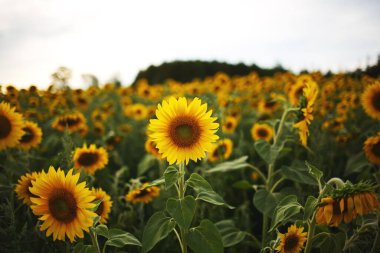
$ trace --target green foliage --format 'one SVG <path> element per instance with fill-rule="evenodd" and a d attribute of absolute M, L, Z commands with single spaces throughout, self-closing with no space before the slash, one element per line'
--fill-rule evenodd
<path fill-rule="evenodd" d="M 190 229 L 188 236 L 188 245 L 194 252 L 199 253 L 223 253 L 223 243 L 222 238 L 218 231 L 216 227 L 211 221 L 207 220 L 202 220 L 199 226 Z"/>
<path fill-rule="evenodd" d="M 188 229 L 190 227 L 193 217 L 195 213 L 196 203 L 194 197 L 189 195 L 182 199 L 178 199 L 170 198 L 167 200 L 166 207 L 167 212 L 173 217 L 179 226 L 184 229 Z"/>
<path fill-rule="evenodd" d="M 298 204 L 297 197 L 294 195 L 289 195 L 280 201 L 276 207 L 274 211 L 271 227 L 269 231 L 272 231 L 279 226 L 279 225 L 284 224 L 289 221 L 292 217 L 296 215 L 301 211 L 302 207 L 299 203 Z"/>
<path fill-rule="evenodd" d="M 238 228 L 237 229 L 233 220 L 223 220 L 216 223 L 215 224 L 215 225 L 219 232 L 222 237 L 223 245 L 226 249 L 226 247 L 231 247 L 243 241 L 247 234 L 246 232 L 240 231 Z"/>
<path fill-rule="evenodd" d="M 165 185 L 166 189 L 168 189 L 174 185 L 177 181 L 179 177 L 179 174 L 178 169 L 173 166 L 169 166 L 165 171 L 164 173 Z"/>
<path fill-rule="evenodd" d="M 259 189 L 255 194 L 253 199 L 253 203 L 256 208 L 262 213 L 266 215 L 271 216 L 277 204 L 278 200 L 276 197 L 276 194 L 270 192 L 264 189 Z"/>
<path fill-rule="evenodd" d="M 245 168 L 249 166 L 250 165 L 246 162 L 248 158 L 248 156 L 244 156 L 237 159 L 231 161 L 227 161 L 220 163 L 214 167 L 210 169 L 207 170 L 206 173 L 210 173 L 209 174 L 217 172 L 224 172 L 233 171 Z"/>

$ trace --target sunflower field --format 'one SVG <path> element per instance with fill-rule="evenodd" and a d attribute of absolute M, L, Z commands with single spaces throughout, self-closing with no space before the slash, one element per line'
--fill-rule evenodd
<path fill-rule="evenodd" d="M 145 80 L 139 80 L 134 86 L 122 86 L 116 83 L 108 83 L 102 86 L 93 85 L 86 89 L 72 89 L 67 86 L 52 86 L 45 90 L 32 86 L 28 89 L 18 89 L 11 85 L 3 87 L 0 94 L 0 252 L 48 252 L 103 253 L 108 252 L 223 253 L 280 252 L 284 253 L 313 252 L 356 252 L 371 253 L 380 252 L 379 224 L 380 212 L 379 193 L 380 169 L 380 80 L 369 77 L 344 74 L 326 75 L 316 72 L 308 74 L 278 73 L 271 77 L 261 77 L 254 73 L 244 76 L 229 76 L 223 73 L 186 83 L 169 80 L 161 84 L 150 84 Z"/>

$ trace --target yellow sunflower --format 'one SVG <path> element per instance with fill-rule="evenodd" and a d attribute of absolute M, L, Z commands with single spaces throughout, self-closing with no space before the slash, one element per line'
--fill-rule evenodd
<path fill-rule="evenodd" d="M 147 187 L 150 183 L 145 183 L 141 186 L 136 188 L 129 191 L 127 195 L 125 196 L 126 200 L 134 204 L 139 203 L 144 203 L 146 204 L 150 202 L 156 197 L 160 194 L 160 188 L 155 186 Z"/>
<path fill-rule="evenodd" d="M 142 120 L 146 119 L 148 115 L 148 110 L 146 106 L 142 104 L 132 104 L 134 105 L 127 106 L 124 112 L 125 112 L 125 115 L 139 121 Z"/>
<path fill-rule="evenodd" d="M 41 231 L 47 230 L 46 237 L 53 235 L 53 240 L 65 240 L 66 235 L 72 243 L 76 236 L 83 238 L 83 230 L 88 232 L 93 223 L 93 219 L 97 214 L 87 209 L 96 207 L 92 202 L 95 198 L 84 182 L 78 184 L 79 173 L 73 175 L 72 169 L 66 174 L 60 169 L 56 170 L 51 166 L 48 173 L 42 172 L 36 180 L 31 182 L 33 186 L 29 188 L 30 192 L 39 197 L 31 197 L 32 206 L 31 207 L 34 214 L 42 217 L 38 218 L 43 222 L 40 228 Z"/>
<path fill-rule="evenodd" d="M 23 203 L 29 205 L 29 206 L 33 204 L 32 203 L 30 199 L 32 197 L 37 197 L 31 193 L 29 189 L 29 187 L 32 187 L 32 181 L 35 181 L 39 175 L 41 173 L 33 172 L 31 173 L 27 173 L 21 177 L 18 181 L 18 183 L 16 186 L 15 191 L 17 195 L 20 200 L 23 200 Z"/>
<path fill-rule="evenodd" d="M 23 129 L 24 133 L 24 134 L 20 140 L 20 142 L 19 147 L 26 150 L 35 147 L 37 147 L 40 143 L 42 139 L 42 131 L 36 123 L 29 121 L 25 121 Z"/>
<path fill-rule="evenodd" d="M 95 199 L 94 201 L 98 200 L 102 200 L 102 201 L 99 205 L 96 211 L 95 211 L 97 215 L 101 217 L 100 221 L 98 221 L 102 224 L 108 223 L 107 222 L 107 220 L 109 216 L 113 202 L 108 194 L 100 188 L 92 188 L 92 193 L 95 197 Z"/>
<path fill-rule="evenodd" d="M 108 164 L 108 154 L 107 152 L 103 147 L 97 148 L 96 145 L 92 144 L 88 147 L 85 143 L 82 148 L 76 148 L 75 151 L 73 158 L 74 164 L 74 168 L 79 169 L 84 169 L 84 171 L 88 174 L 93 175 L 97 170 L 102 169 Z"/>
<path fill-rule="evenodd" d="M 366 113 L 371 117 L 375 119 L 380 120 L 380 82 L 377 82 L 377 83 L 367 87 L 361 97 L 362 105 Z"/>
<path fill-rule="evenodd" d="M 264 140 L 268 142 L 272 140 L 274 132 L 272 127 L 266 124 L 255 123 L 251 129 L 251 135 L 252 137 L 255 141 L 260 140 Z"/>
<path fill-rule="evenodd" d="M 226 139 L 219 140 L 217 143 L 213 144 L 208 157 L 209 161 L 214 162 L 220 160 L 224 160 L 228 159 L 231 155 L 233 147 L 233 143 L 231 139 L 226 138 Z"/>
<path fill-rule="evenodd" d="M 291 86 L 288 96 L 289 96 L 290 103 L 294 106 L 298 105 L 300 96 L 303 94 L 303 88 L 305 87 L 305 83 L 301 82 L 299 82 Z"/>
<path fill-rule="evenodd" d="M 200 98 L 195 98 L 189 105 L 185 97 L 178 98 L 178 100 L 173 97 L 169 101 L 165 101 L 158 105 L 156 112 L 157 119 L 150 120 L 149 130 L 151 133 L 150 138 L 157 143 L 157 147 L 163 158 L 167 159 L 169 164 L 186 162 L 187 165 L 190 159 L 195 161 L 205 157 L 205 152 L 210 151 L 212 143 L 216 141 L 219 137 L 215 134 L 220 124 L 214 122 L 217 118 L 211 117 L 212 111 L 207 111 L 207 104 L 202 105 Z"/>
<path fill-rule="evenodd" d="M 380 132 L 376 135 L 378 136 L 374 136 L 367 138 L 365 142 L 364 141 L 364 146 L 363 148 L 367 157 L 369 161 L 377 165 L 380 165 Z"/>
<path fill-rule="evenodd" d="M 24 126 L 22 116 L 21 114 L 15 112 L 15 108 L 11 108 L 9 104 L 1 101 L 0 106 L 0 150 L 10 147 L 14 147 L 18 145 L 20 140 L 24 133 L 23 128 Z"/>
<path fill-rule="evenodd" d="M 299 227 L 299 228 L 294 225 L 291 225 L 288 229 L 287 233 L 283 234 L 279 233 L 280 240 L 281 240 L 279 245 L 277 246 L 275 250 L 282 253 L 300 253 L 304 246 L 304 244 L 307 240 L 307 232 L 303 232 L 304 228 L 303 227 Z"/>
<path fill-rule="evenodd" d="M 161 154 L 160 154 L 158 149 L 156 148 L 156 144 L 153 140 L 149 138 L 150 139 L 146 140 L 145 145 L 145 149 L 147 152 L 160 159 L 162 158 Z"/>
<path fill-rule="evenodd" d="M 86 120 L 83 114 L 79 112 L 75 112 L 73 113 L 57 116 L 52 123 L 52 127 L 60 131 L 65 131 L 67 127 L 68 132 L 72 132 L 79 131 L 86 126 Z"/>
<path fill-rule="evenodd" d="M 224 123 L 222 127 L 222 129 L 224 133 L 228 133 L 230 134 L 234 133 L 236 128 L 238 124 L 238 119 L 235 117 L 231 116 L 227 116 Z"/>

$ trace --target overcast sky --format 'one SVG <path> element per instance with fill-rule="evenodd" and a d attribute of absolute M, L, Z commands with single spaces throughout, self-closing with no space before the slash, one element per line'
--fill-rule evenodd
<path fill-rule="evenodd" d="M 81 74 L 88 73 L 95 74 L 103 83 L 117 75 L 126 84 L 132 82 L 139 70 L 147 68 L 151 64 L 159 64 L 165 61 L 194 59 L 226 61 L 232 63 L 243 62 L 247 64 L 255 63 L 264 67 L 271 67 L 279 63 L 295 72 L 304 69 L 325 71 L 329 69 L 336 71 L 349 70 L 364 66 L 368 63 L 375 63 L 380 50 L 380 0 L 327 0 L 313 1 L 309 0 L 273 1 L 233 0 L 229 1 L 193 0 L 189 1 L 173 0 L 123 0 L 119 1 L 73 0 L 0 0 L 0 83 L 5 84 L 12 83 L 19 87 L 24 87 L 34 83 L 46 88 L 50 81 L 50 74 L 60 66 L 65 66 L 73 70 L 72 86 L 78 87 L 82 85 Z"/>

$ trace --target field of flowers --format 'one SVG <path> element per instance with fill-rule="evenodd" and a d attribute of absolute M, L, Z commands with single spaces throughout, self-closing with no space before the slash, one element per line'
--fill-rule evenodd
<path fill-rule="evenodd" d="M 260 77 L 255 73 L 235 78 L 222 73 L 204 79 L 182 84 L 171 79 L 162 84 L 149 85 L 145 80 L 138 81 L 136 85 L 126 87 L 110 83 L 99 87 L 94 85 L 85 90 L 51 86 L 45 91 L 32 86 L 28 89 L 17 89 L 10 85 L 3 87 L 0 97 L 0 252 L 86 252 L 90 253 L 113 252 L 176 252 L 213 253 L 284 252 L 288 253 L 309 252 L 380 252 L 379 224 L 380 140 L 380 81 L 366 76 L 361 77 L 343 74 L 325 76 L 317 72 L 309 74 L 280 73 L 270 77 Z"/>

